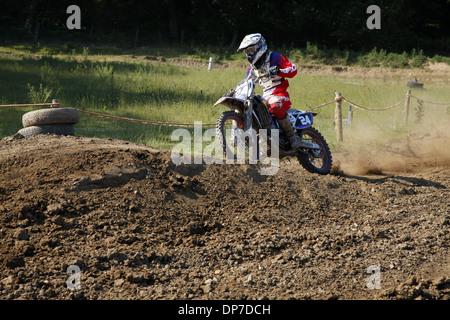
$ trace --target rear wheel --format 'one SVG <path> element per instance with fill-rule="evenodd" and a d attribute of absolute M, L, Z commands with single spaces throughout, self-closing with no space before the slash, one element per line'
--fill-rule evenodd
<path fill-rule="evenodd" d="M 308 150 L 307 153 L 302 152 L 298 153 L 298 159 L 301 165 L 308 171 L 312 173 L 316 173 L 322 175 L 330 174 L 332 163 L 332 158 L 330 150 L 328 145 L 326 141 L 319 131 L 312 127 L 309 127 L 298 131 L 299 136 L 305 141 L 308 141 L 319 145 L 321 150 Z"/>

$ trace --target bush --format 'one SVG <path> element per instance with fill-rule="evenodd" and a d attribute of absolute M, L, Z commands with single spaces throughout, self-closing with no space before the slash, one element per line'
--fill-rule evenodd
<path fill-rule="evenodd" d="M 450 57 L 446 57 L 436 54 L 431 58 L 431 62 L 436 63 L 445 63 L 450 65 Z"/>
<path fill-rule="evenodd" d="M 423 66 L 427 59 L 425 55 L 424 57 L 423 50 L 420 50 L 418 55 L 417 56 L 416 51 L 414 48 L 412 51 L 412 59 L 410 62 L 410 66 L 415 68 L 419 68 Z"/>
<path fill-rule="evenodd" d="M 28 94 L 29 102 L 32 104 L 45 103 L 49 102 L 51 97 L 53 93 L 53 90 L 48 88 L 44 87 L 42 83 L 39 86 L 39 88 L 36 88 L 29 83 L 27 84 L 28 88 Z"/>
<path fill-rule="evenodd" d="M 387 64 L 389 67 L 396 68 L 404 68 L 408 66 L 408 54 L 405 52 L 401 53 L 403 54 L 389 53 L 387 56 Z"/>

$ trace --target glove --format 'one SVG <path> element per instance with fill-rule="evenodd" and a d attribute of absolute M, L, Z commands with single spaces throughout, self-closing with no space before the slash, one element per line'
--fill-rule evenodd
<path fill-rule="evenodd" d="M 280 72 L 280 68 L 279 70 L 278 66 L 273 66 L 269 68 L 269 75 L 272 76 L 278 75 Z"/>

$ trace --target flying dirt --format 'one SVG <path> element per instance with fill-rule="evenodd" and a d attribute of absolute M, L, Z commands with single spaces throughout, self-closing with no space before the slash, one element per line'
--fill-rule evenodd
<path fill-rule="evenodd" d="M 173 164 L 169 152 L 123 141 L 72 136 L 38 135 L 27 138 L 15 136 L 4 138 L 0 143 L 0 299 L 7 299 L 274 299 L 450 299 L 449 231 L 450 221 L 449 200 L 450 174 L 449 131 L 438 129 L 424 133 L 413 133 L 376 148 L 333 149 L 335 164 L 330 175 L 323 176 L 307 172 L 293 159 L 283 159 L 277 175 L 261 175 L 259 165 L 203 164 Z M 80 276 L 77 290 L 70 290 L 68 268 L 78 266 Z"/>

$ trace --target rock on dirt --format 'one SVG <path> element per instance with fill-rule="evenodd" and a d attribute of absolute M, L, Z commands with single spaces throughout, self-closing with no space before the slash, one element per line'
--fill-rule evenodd
<path fill-rule="evenodd" d="M 416 157 L 410 170 L 397 171 L 390 167 L 356 173 L 340 167 L 327 176 L 312 175 L 301 168 L 295 159 L 282 160 L 278 174 L 271 176 L 261 176 L 257 165 L 173 165 L 168 152 L 123 141 L 46 135 L 20 139 L 2 139 L 0 145 L 0 299 L 450 299 L 449 228 L 449 212 L 450 162 L 427 159 L 420 163 Z M 81 275 L 80 289 L 72 291 L 67 286 L 69 266 L 78 266 Z M 360 166 L 361 159 L 352 159 L 351 154 L 335 151 L 336 162 L 347 165 L 353 161 Z M 368 287 L 371 266 L 377 266 L 380 278 L 380 288 Z"/>

